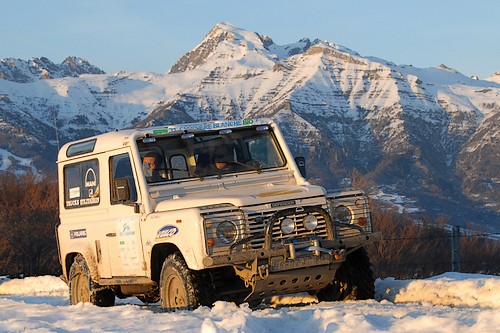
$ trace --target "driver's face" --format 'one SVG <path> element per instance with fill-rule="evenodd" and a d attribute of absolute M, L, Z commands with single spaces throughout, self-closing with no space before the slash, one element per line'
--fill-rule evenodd
<path fill-rule="evenodd" d="M 148 156 L 150 157 L 144 157 L 143 161 L 143 165 L 149 165 L 149 169 L 152 171 L 154 171 L 156 168 L 157 162 L 155 157 L 154 157 Z"/>

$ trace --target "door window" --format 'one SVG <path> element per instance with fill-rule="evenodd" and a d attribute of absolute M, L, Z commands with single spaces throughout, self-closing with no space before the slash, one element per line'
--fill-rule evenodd
<path fill-rule="evenodd" d="M 130 193 L 130 201 L 133 202 L 137 201 L 137 192 L 130 159 L 129 155 L 125 153 L 126 154 L 122 154 L 110 157 L 110 161 L 109 163 L 111 170 L 110 169 L 111 178 L 110 176 L 111 185 L 110 183 L 111 191 L 111 203 L 114 204 L 122 203 L 117 200 L 114 184 L 114 180 L 118 178 L 127 179 L 129 187 Z"/>

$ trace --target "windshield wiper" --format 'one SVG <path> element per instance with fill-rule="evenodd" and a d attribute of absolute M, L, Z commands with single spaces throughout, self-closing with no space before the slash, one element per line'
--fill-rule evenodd
<path fill-rule="evenodd" d="M 201 181 L 205 180 L 204 179 L 204 177 L 199 175 L 195 173 L 188 172 L 188 174 L 190 177 L 194 177 L 199 179 Z"/>
<path fill-rule="evenodd" d="M 253 165 L 251 165 L 254 163 L 260 163 L 252 160 L 252 164 L 251 164 L 248 164 L 236 161 L 230 161 L 225 163 L 232 164 L 240 165 L 249 169 L 255 171 L 259 174 L 263 171 L 259 168 Z M 241 171 L 243 171 L 242 169 Z"/>

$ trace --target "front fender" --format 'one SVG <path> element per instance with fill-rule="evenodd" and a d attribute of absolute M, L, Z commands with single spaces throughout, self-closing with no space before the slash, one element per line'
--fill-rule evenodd
<path fill-rule="evenodd" d="M 187 211 L 183 210 L 175 211 L 152 213 L 148 217 L 143 223 L 142 229 L 141 227 L 145 247 L 144 251 L 148 257 L 152 259 L 152 249 L 164 246 L 169 249 L 176 248 L 183 256 L 189 269 L 199 270 L 204 268 L 202 261 L 206 254 L 204 232 L 202 227 L 203 223 L 202 217 L 198 213 L 196 209 L 191 209 Z"/>

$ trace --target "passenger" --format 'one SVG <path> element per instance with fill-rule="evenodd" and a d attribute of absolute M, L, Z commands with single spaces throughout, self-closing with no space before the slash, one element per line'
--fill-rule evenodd
<path fill-rule="evenodd" d="M 235 163 L 233 148 L 227 144 L 223 144 L 215 148 L 214 155 L 214 160 L 215 172 L 218 173 L 237 171 L 238 169 L 238 165 L 236 161 Z"/>

